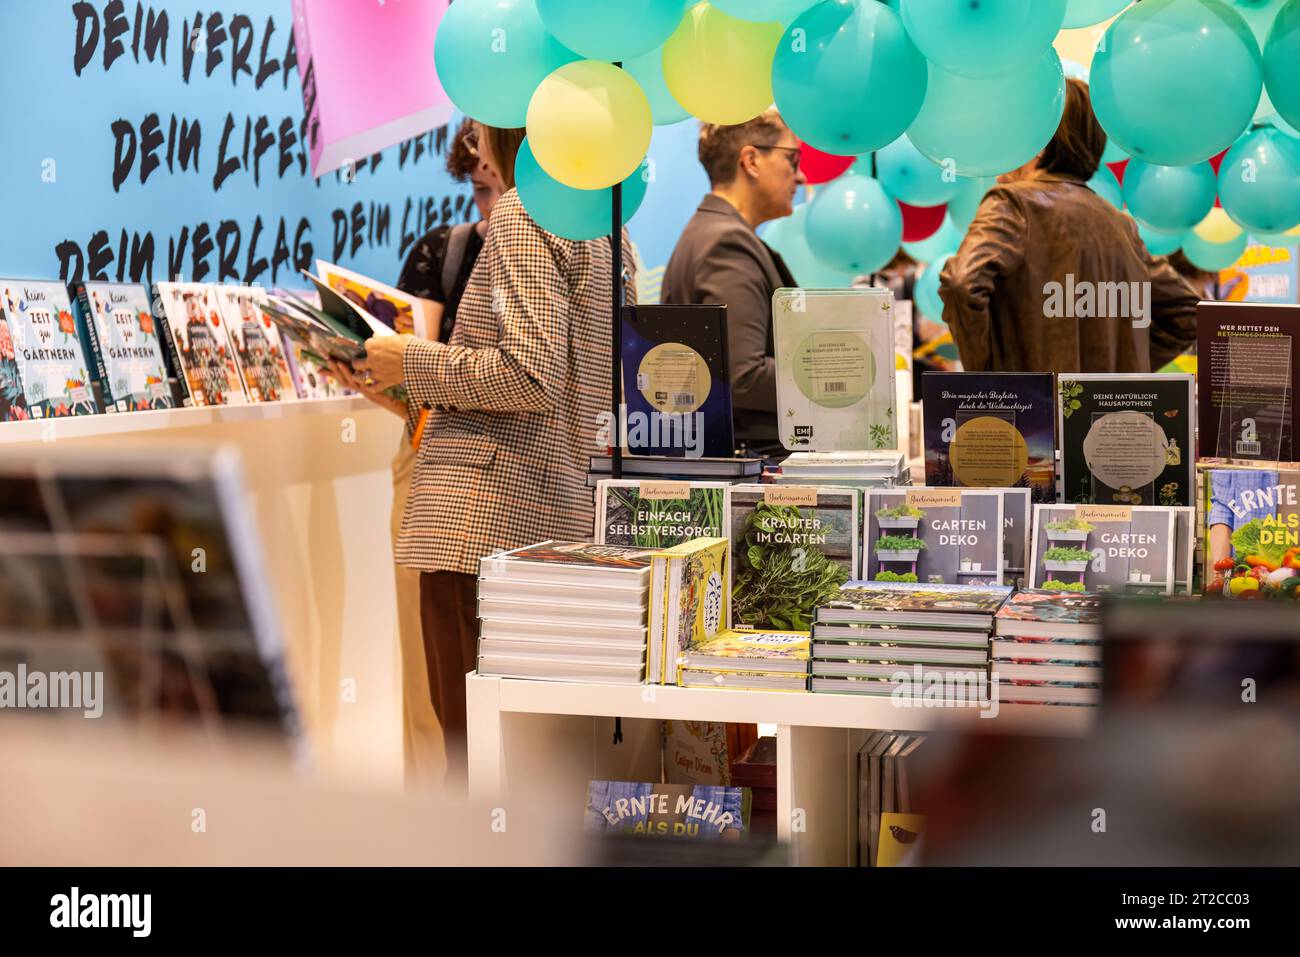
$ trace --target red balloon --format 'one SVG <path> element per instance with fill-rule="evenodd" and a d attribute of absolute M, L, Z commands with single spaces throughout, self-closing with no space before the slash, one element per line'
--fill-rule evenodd
<path fill-rule="evenodd" d="M 800 147 L 801 151 L 800 168 L 808 183 L 814 185 L 828 182 L 842 174 L 852 165 L 857 157 L 851 156 L 841 156 L 825 153 L 804 142 Z"/>
<path fill-rule="evenodd" d="M 1123 181 L 1129 161 L 1129 159 L 1127 159 L 1106 164 L 1115 176 L 1122 187 Z"/>
<path fill-rule="evenodd" d="M 933 236 L 942 225 L 947 211 L 947 204 L 929 207 L 912 206 L 899 201 L 903 222 L 903 242 L 917 242 Z"/>
<path fill-rule="evenodd" d="M 1228 151 L 1226 150 L 1208 160 L 1213 169 L 1217 178 L 1221 165 Z M 1221 207 L 1222 205 L 1219 197 L 1216 192 L 1215 207 Z"/>

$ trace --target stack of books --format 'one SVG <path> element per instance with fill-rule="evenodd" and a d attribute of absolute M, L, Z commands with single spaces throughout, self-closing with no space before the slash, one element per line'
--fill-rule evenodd
<path fill-rule="evenodd" d="M 1015 594 L 997 613 L 992 648 L 992 670 L 997 676 L 1001 703 L 1088 706 L 1098 705 L 1100 696 L 1101 666 L 1100 596 L 1095 593 L 1063 593 L 1058 591 L 1028 590 Z"/>
<path fill-rule="evenodd" d="M 645 680 L 650 579 L 653 550 L 626 546 L 548 541 L 481 559 L 478 586 L 479 640 L 478 673 L 485 676 L 636 685 Z"/>
<path fill-rule="evenodd" d="M 925 736 L 887 731 L 870 732 L 865 742 L 858 752 L 858 832 L 859 866 L 880 866 L 889 862 L 881 860 L 880 851 L 886 841 L 916 844 L 920 829 L 916 825 L 907 770 L 907 761 L 925 741 Z M 899 822 L 899 816 L 908 816 Z"/>
<path fill-rule="evenodd" d="M 756 482 L 762 473 L 763 460 L 759 458 L 723 458 L 652 455 L 625 455 L 621 458 L 621 471 L 623 479 L 652 480 L 747 482 Z M 587 485 L 594 488 L 600 480 L 612 478 L 612 455 L 590 456 L 587 480 Z"/>
<path fill-rule="evenodd" d="M 677 682 L 682 687 L 716 687 L 747 690 L 806 692 L 808 679 L 810 642 L 809 633 L 727 629 L 697 644 L 689 645 L 678 659 Z"/>
<path fill-rule="evenodd" d="M 772 480 L 779 484 L 806 485 L 831 485 L 864 488 L 890 488 L 910 484 L 910 473 L 905 454 L 895 450 L 867 450 L 846 452 L 794 452 L 782 462 L 779 472 L 773 473 Z"/>
<path fill-rule="evenodd" d="M 1010 586 L 924 585 L 905 583 L 854 581 L 843 586 L 838 597 L 817 609 L 812 635 L 811 691 L 823 693 L 850 693 L 876 696 L 922 698 L 938 682 L 954 703 L 981 703 L 987 684 L 990 638 L 996 613 L 1012 592 Z"/>

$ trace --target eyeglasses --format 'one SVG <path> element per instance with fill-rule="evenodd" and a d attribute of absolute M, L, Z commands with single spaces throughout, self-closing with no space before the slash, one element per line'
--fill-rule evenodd
<path fill-rule="evenodd" d="M 478 157 L 478 134 L 476 129 L 472 129 L 461 138 L 461 142 L 464 147 L 471 156 Z"/>
<path fill-rule="evenodd" d="M 752 144 L 756 149 L 765 150 L 779 150 L 790 154 L 788 159 L 792 168 L 796 171 L 800 168 L 802 153 L 801 148 L 794 148 L 775 145 L 768 145 Z"/>

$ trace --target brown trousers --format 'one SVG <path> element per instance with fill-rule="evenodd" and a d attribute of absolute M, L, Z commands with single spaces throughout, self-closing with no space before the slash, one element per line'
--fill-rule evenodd
<path fill-rule="evenodd" d="M 477 579 L 474 575 L 447 571 L 421 572 L 420 578 L 421 620 L 428 680 L 433 706 L 443 732 L 449 778 L 464 778 L 466 759 L 466 706 L 465 675 L 476 668 L 478 625 L 476 602 Z"/>

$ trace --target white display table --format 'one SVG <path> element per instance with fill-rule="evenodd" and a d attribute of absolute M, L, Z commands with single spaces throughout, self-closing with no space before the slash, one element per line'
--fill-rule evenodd
<path fill-rule="evenodd" d="M 389 516 L 391 501 L 391 465 L 403 427 L 400 419 L 359 397 L 209 408 L 188 408 L 73 417 L 55 420 L 0 423 L 0 456 L 7 448 L 80 447 L 110 448 L 126 457 L 132 450 L 222 445 L 239 449 L 248 496 L 247 507 L 260 537 L 298 701 L 319 767 L 355 777 L 359 772 L 401 785 L 400 671 Z"/>
<path fill-rule="evenodd" d="M 505 679 L 468 674 L 467 679 L 469 785 L 473 797 L 492 802 L 527 801 L 531 782 L 547 780 L 569 795 L 576 814 L 583 805 L 587 782 L 592 779 L 659 780 L 659 722 L 666 719 L 778 724 L 778 837 L 790 845 L 792 862 L 801 865 L 848 865 L 853 861 L 857 836 L 857 752 L 869 729 L 905 731 L 974 731 L 1055 736 L 1083 736 L 1096 718 L 1093 708 L 1002 706 L 996 718 L 985 719 L 973 708 L 899 707 L 889 700 L 846 695 L 782 693 L 680 688 L 673 686 L 618 686 Z M 623 718 L 624 743 L 612 745 L 613 720 Z"/>

